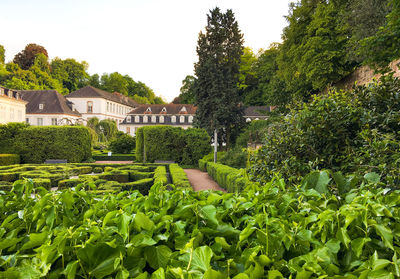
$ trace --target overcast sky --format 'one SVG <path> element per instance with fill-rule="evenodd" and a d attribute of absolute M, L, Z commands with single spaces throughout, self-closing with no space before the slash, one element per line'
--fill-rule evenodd
<path fill-rule="evenodd" d="M 287 24 L 284 18 L 288 13 L 288 4 L 294 0 L 124 0 L 0 0 L 0 44 L 6 48 L 6 61 L 9 61 L 29 43 L 35 43 L 45 47 L 51 59 L 57 56 L 63 59 L 72 58 L 89 63 L 89 74 L 111 73 L 116 71 L 124 75 L 128 74 L 136 81 L 142 81 L 154 90 L 156 94 L 168 101 L 179 95 L 179 90 L 186 75 L 193 75 L 193 65 L 197 61 L 196 50 L 198 34 L 206 25 L 208 11 L 217 6 L 223 10 L 232 9 L 244 35 L 245 45 L 250 47 L 256 52 L 261 48 L 267 48 L 273 42 L 280 42 L 282 30 Z"/>

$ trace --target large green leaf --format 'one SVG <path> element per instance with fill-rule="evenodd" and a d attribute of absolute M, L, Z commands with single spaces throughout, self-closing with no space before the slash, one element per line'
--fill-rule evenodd
<path fill-rule="evenodd" d="M 144 251 L 145 251 L 144 254 L 148 263 L 152 268 L 156 270 L 160 268 L 160 267 L 165 268 L 166 268 L 172 252 L 168 247 L 164 245 L 159 245 L 161 246 L 156 246 L 146 247 Z"/>
<path fill-rule="evenodd" d="M 393 245 L 393 235 L 391 230 L 386 227 L 387 226 L 377 224 L 373 224 L 373 226 L 376 230 L 376 232 L 382 239 L 385 246 L 393 250 L 394 250 Z"/>
<path fill-rule="evenodd" d="M 49 236 L 49 232 L 45 231 L 41 232 L 43 233 L 33 233 L 29 235 L 29 239 L 21 248 L 21 250 L 24 250 L 33 248 L 41 245 L 47 240 L 50 235 Z"/>
<path fill-rule="evenodd" d="M 329 193 L 328 185 L 330 181 L 329 175 L 327 171 L 314 171 L 306 176 L 303 180 L 302 183 L 302 187 L 305 189 L 314 189 L 320 193 L 325 194 Z"/>
<path fill-rule="evenodd" d="M 205 206 L 200 208 L 199 211 L 199 215 L 207 221 L 207 222 L 210 226 L 215 228 L 216 227 L 220 224 L 219 223 L 216 217 L 217 211 L 214 205 L 207 205 Z"/>

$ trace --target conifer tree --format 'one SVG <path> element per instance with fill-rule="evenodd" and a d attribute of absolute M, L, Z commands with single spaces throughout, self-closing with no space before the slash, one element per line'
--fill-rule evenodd
<path fill-rule="evenodd" d="M 195 124 L 199 127 L 205 128 L 214 138 L 217 130 L 221 138 L 229 145 L 232 136 L 243 122 L 243 109 L 240 104 L 239 90 L 238 89 L 240 63 L 243 52 L 243 36 L 240 31 L 232 9 L 223 14 L 219 8 L 214 8 L 207 17 L 207 25 L 205 29 L 205 33 L 200 32 L 198 40 L 197 52 L 199 61 L 195 64 L 195 73 L 197 80 L 194 91 L 197 108 Z"/>

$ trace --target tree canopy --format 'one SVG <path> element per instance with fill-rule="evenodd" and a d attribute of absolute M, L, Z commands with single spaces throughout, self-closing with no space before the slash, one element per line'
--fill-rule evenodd
<path fill-rule="evenodd" d="M 226 13 L 222 13 L 219 8 L 214 8 L 207 16 L 207 25 L 205 29 L 205 33 L 200 32 L 197 47 L 198 61 L 195 65 L 196 84 L 194 88 L 195 103 L 198 107 L 196 113 L 195 124 L 199 127 L 204 128 L 211 134 L 214 130 L 218 130 L 228 144 L 235 129 L 239 127 L 243 120 L 243 110 L 240 105 L 240 101 L 238 89 L 240 60 L 243 53 L 243 36 L 232 11 L 227 9 Z"/>
<path fill-rule="evenodd" d="M 80 62 L 72 58 L 63 59 L 56 57 L 49 62 L 47 50 L 42 46 L 35 44 L 28 44 L 23 50 L 14 57 L 13 62 L 5 63 L 5 48 L 0 44 L 0 84 L 8 88 L 20 90 L 45 90 L 54 89 L 63 95 L 77 90 L 88 85 L 111 92 L 118 92 L 130 97 L 139 103 L 161 104 L 164 103 L 161 97 L 156 96 L 152 89 L 142 82 L 133 80 L 129 75 L 123 75 L 117 72 L 108 74 L 104 73 L 101 77 L 97 74 L 89 75 L 88 70 L 89 65 L 84 60 Z"/>

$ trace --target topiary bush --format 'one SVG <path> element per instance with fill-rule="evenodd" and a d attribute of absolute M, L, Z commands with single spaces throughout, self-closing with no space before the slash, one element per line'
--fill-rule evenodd
<path fill-rule="evenodd" d="M 114 153 L 126 154 L 130 153 L 135 149 L 136 145 L 136 139 L 133 137 L 127 134 L 123 134 L 118 137 L 110 142 L 109 147 L 110 150 Z"/>
<path fill-rule="evenodd" d="M 186 174 L 182 168 L 177 164 L 170 164 L 169 167 L 172 183 L 177 187 L 182 188 L 192 189 L 190 182 L 189 182 Z"/>
<path fill-rule="evenodd" d="M 80 126 L 47 126 L 39 127 L 30 127 L 20 130 L 15 137 L 14 140 L 15 153 L 20 154 L 22 163 L 42 163 L 48 159 L 67 159 L 68 162 L 81 162 L 90 158 L 91 156 L 91 142 L 89 133 L 86 127 Z"/>
<path fill-rule="evenodd" d="M 181 164 L 190 165 L 197 165 L 198 160 L 211 151 L 210 138 L 205 130 L 192 128 L 185 130 L 179 127 L 161 125 L 159 126 L 143 127 L 138 129 L 136 139 L 136 159 L 140 162 L 153 162 L 156 160 L 173 161 Z"/>
<path fill-rule="evenodd" d="M 6 124 L 0 124 L 0 153 L 14 153 L 18 154 L 17 150 L 15 148 L 15 137 L 23 130 L 30 126 L 29 125 L 24 123 L 10 123 Z"/>

